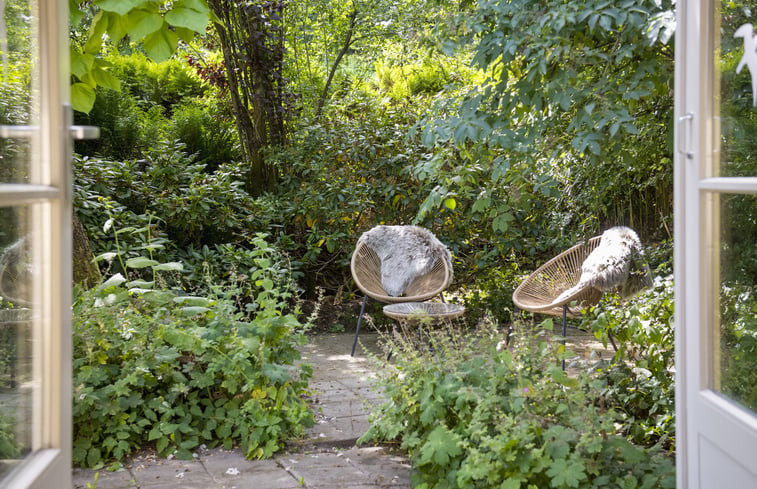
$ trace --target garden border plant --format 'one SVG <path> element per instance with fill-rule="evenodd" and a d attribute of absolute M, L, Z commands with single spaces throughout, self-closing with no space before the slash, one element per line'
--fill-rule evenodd
<path fill-rule="evenodd" d="M 281 270 L 275 267 L 275 252 L 260 235 L 253 242 L 258 267 L 249 278 L 257 290 L 253 301 L 241 312 L 231 299 L 237 291 L 216 287 L 208 296 L 191 296 L 169 286 L 171 273 L 179 273 L 182 267 L 178 262 L 162 263 L 152 258 L 149 236 L 152 228 L 148 226 L 130 233 L 147 233 L 146 256 L 127 258 L 122 267 L 129 275 L 116 274 L 91 291 L 80 292 L 74 303 L 74 426 L 73 463 L 96 468 L 109 464 L 116 468 L 127 454 L 153 444 L 159 455 L 191 459 L 193 451 L 202 445 L 231 447 L 239 445 L 247 458 L 267 458 L 280 449 L 287 438 L 296 436 L 313 423 L 313 416 L 304 397 L 312 369 L 307 363 L 294 364 L 301 357 L 296 346 L 304 342 L 303 328 L 295 315 L 283 313 L 286 293 L 281 282 Z"/>

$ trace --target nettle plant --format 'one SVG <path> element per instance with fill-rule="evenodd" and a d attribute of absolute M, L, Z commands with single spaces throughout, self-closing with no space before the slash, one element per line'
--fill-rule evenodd
<path fill-rule="evenodd" d="M 306 364 L 294 365 L 301 358 L 296 346 L 305 341 L 301 325 L 294 314 L 285 314 L 282 288 L 272 251 L 261 235 L 252 243 L 260 249 L 259 266 L 249 277 L 257 292 L 247 311 L 240 310 L 232 299 L 236 292 L 217 288 L 206 296 L 190 296 L 170 286 L 170 274 L 179 273 L 183 265 L 177 262 L 161 263 L 151 257 L 152 249 L 146 246 L 146 256 L 127 258 L 122 266 L 128 276 L 117 273 L 96 288 L 79 294 L 74 303 L 74 464 L 99 468 L 110 462 L 115 464 L 132 451 L 153 444 L 159 455 L 190 459 L 198 446 L 240 446 L 247 458 L 269 458 L 288 437 L 296 436 L 313 423 L 312 413 L 303 397 L 313 368 Z"/>
<path fill-rule="evenodd" d="M 411 455 L 413 463 L 413 486 L 417 488 L 608 488 L 671 488 L 675 486 L 674 462 L 658 446 L 646 447 L 633 444 L 615 430 L 622 417 L 617 411 L 603 404 L 599 395 L 607 384 L 585 372 L 574 378 L 561 371 L 560 360 L 566 355 L 548 335 L 552 325 L 550 319 L 542 324 L 537 336 L 519 335 L 509 347 L 504 347 L 504 333 L 488 328 L 473 332 L 426 330 L 429 349 L 409 344 L 401 339 L 391 345 L 394 365 L 385 365 L 381 384 L 388 399 L 372 416 L 372 426 L 361 440 L 396 441 Z"/>

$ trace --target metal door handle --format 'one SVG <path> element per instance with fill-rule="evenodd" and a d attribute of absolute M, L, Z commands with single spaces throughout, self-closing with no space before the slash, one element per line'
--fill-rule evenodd
<path fill-rule="evenodd" d="M 0 138 L 15 138 L 26 139 L 31 138 L 34 133 L 39 130 L 39 126 L 7 125 L 0 125 Z M 95 139 L 99 138 L 100 132 L 99 127 L 93 126 L 87 126 L 71 125 L 68 129 L 70 137 L 75 140 L 80 140 Z"/>
<path fill-rule="evenodd" d="M 81 140 L 98 139 L 100 135 L 100 131 L 99 127 L 95 126 L 88 126 L 70 125 L 69 128 L 69 133 L 72 139 L 77 140 Z"/>
<path fill-rule="evenodd" d="M 694 158 L 694 151 L 688 151 L 684 148 L 689 145 L 691 138 L 691 128 L 693 125 L 694 113 L 689 112 L 682 116 L 678 120 L 679 128 L 681 128 L 684 122 L 689 122 L 688 126 L 689 128 L 688 134 L 684 131 L 679 131 L 678 144 L 678 152 L 684 154 L 688 160 Z"/>

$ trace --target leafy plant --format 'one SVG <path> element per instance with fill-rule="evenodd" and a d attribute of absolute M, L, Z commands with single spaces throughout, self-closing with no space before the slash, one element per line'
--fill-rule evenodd
<path fill-rule="evenodd" d="M 274 274 L 265 261 L 264 253 L 260 255 L 259 270 L 251 277 L 256 289 L 254 301 L 246 305 L 247 313 L 240 311 L 231 299 L 234 292 L 217 288 L 208 296 L 193 296 L 167 286 L 166 274 L 179 272 L 183 267 L 177 262 L 161 263 L 148 254 L 123 260 L 125 270 L 139 272 L 137 278 L 116 274 L 99 286 L 78 296 L 74 305 L 74 463 L 91 467 L 101 467 L 107 462 L 119 460 L 136 448 L 152 443 L 161 456 L 173 454 L 180 458 L 192 458 L 192 451 L 200 445 L 232 447 L 239 444 L 247 458 L 269 457 L 280 448 L 285 439 L 299 433 L 313 422 L 312 413 L 302 397 L 312 370 L 307 364 L 293 365 L 300 358 L 296 345 L 304 341 L 295 315 L 283 313 L 284 292 L 275 285 Z M 261 236 L 256 244 L 267 246 Z"/>
<path fill-rule="evenodd" d="M 472 334 L 468 332 L 423 330 L 428 337 L 428 348 L 417 348 L 401 339 L 391 344 L 394 365 L 387 365 L 382 375 L 382 386 L 388 401 L 373 414 L 371 428 L 361 440 L 397 440 L 413 459 L 413 485 L 420 488 L 489 487 L 521 488 L 616 487 L 673 488 L 675 484 L 674 462 L 657 447 L 644 447 L 632 444 L 624 436 L 615 433 L 615 423 L 621 418 L 617 412 L 604 406 L 595 395 L 603 390 L 604 382 L 583 372 L 576 378 L 569 377 L 559 368 L 559 359 L 565 356 L 554 342 L 542 337 L 516 336 L 516 343 L 505 349 L 502 333 L 485 328 Z M 551 329 L 551 319 L 541 327 Z"/>
<path fill-rule="evenodd" d="M 7 413 L 0 413 L 0 459 L 13 459 L 18 458 L 22 455 L 22 450 L 16 439 L 16 420 L 15 416 L 8 416 Z"/>
<path fill-rule="evenodd" d="M 622 432 L 637 443 L 650 444 L 659 442 L 673 449 L 675 445 L 674 370 L 674 327 L 673 322 L 674 304 L 672 276 L 656 277 L 654 288 L 622 304 L 609 295 L 606 301 L 595 309 L 595 314 L 590 316 L 590 328 L 606 347 L 611 336 L 615 338 L 614 342 L 618 349 L 612 364 L 601 370 L 601 377 L 607 384 L 603 393 L 604 403 L 621 413 Z"/>

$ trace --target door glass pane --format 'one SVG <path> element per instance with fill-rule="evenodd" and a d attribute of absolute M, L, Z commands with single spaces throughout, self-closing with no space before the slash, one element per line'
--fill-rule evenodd
<path fill-rule="evenodd" d="M 721 212 L 720 273 L 721 277 L 720 308 L 720 369 L 719 388 L 721 392 L 757 413 L 757 246 L 757 195 L 732 195 L 720 194 Z"/>
<path fill-rule="evenodd" d="M 720 70 L 720 142 L 714 146 L 720 149 L 719 170 L 720 176 L 757 176 L 757 37 L 757 0 L 736 1 L 724 0 L 720 6 L 720 49 L 716 50 L 717 58 L 715 64 Z M 713 176 L 718 176 L 717 170 Z"/>
<path fill-rule="evenodd" d="M 31 235 L 27 225 L 30 209 L 25 207 L 9 208 L 0 208 L 0 481 L 21 460 L 30 452 L 32 444 L 32 400 L 39 383 L 35 380 L 33 362 L 33 337 L 32 306 L 33 284 L 31 262 Z"/>
<path fill-rule="evenodd" d="M 20 183 L 29 181 L 30 150 L 32 142 L 31 135 L 15 126 L 37 126 L 38 122 L 33 109 L 32 93 L 35 89 L 33 81 L 37 77 L 33 75 L 32 68 L 37 66 L 34 47 L 31 41 L 31 33 L 36 30 L 32 13 L 37 3 L 26 0 L 0 0 L 0 6 L 5 12 L 0 21 L 0 125 L 7 131 L 0 140 L 0 183 Z"/>

